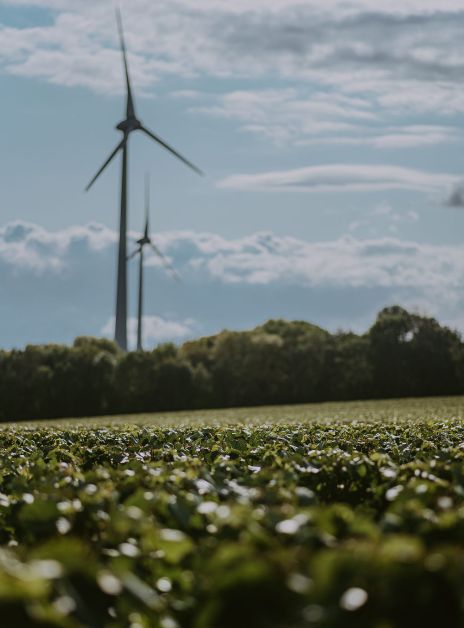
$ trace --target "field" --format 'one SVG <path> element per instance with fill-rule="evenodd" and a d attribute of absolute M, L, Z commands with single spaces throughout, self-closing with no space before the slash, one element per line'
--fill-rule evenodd
<path fill-rule="evenodd" d="M 445 625 L 449 627 L 464 625 L 464 399 L 460 398 L 434 399 L 234 410 L 7 425 L 0 430 L 0 625 L 9 626 L 212 628 L 298 628 L 303 626 L 377 628 Z"/>

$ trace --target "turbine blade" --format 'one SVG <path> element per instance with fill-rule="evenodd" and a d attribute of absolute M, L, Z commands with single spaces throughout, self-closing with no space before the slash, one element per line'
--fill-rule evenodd
<path fill-rule="evenodd" d="M 141 252 L 141 247 L 137 248 L 132 254 L 127 257 L 127 261 L 128 261 L 132 260 L 135 256 Z"/>
<path fill-rule="evenodd" d="M 204 174 L 201 170 L 170 146 L 162 139 L 154 133 L 142 126 L 140 129 L 151 138 L 175 156 L 190 168 L 195 171 L 198 175 L 204 176 Z"/>
<path fill-rule="evenodd" d="M 103 172 L 113 159 L 116 155 L 123 147 L 126 140 L 124 138 L 114 150 L 97 173 L 90 182 L 85 189 L 85 191 L 88 191 Z"/>
<path fill-rule="evenodd" d="M 165 267 L 174 279 L 180 282 L 182 282 L 181 276 L 179 274 L 173 267 L 167 259 L 153 242 L 150 241 L 150 246 L 162 261 Z"/>
<path fill-rule="evenodd" d="M 118 7 L 116 10 L 116 16 L 120 41 L 120 44 L 123 57 L 124 66 L 126 82 L 127 96 L 127 101 L 126 112 L 127 118 L 135 117 L 135 110 L 130 79 L 128 67 L 127 57 L 121 12 Z"/>

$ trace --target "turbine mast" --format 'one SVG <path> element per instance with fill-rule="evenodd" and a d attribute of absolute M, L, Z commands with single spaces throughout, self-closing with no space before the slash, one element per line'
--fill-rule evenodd
<path fill-rule="evenodd" d="M 137 247 L 127 259 L 130 260 L 139 255 L 139 280 L 138 303 L 137 340 L 137 351 L 143 351 L 143 316 L 144 294 L 144 247 L 148 245 L 155 253 L 159 258 L 170 275 L 178 281 L 181 281 L 180 275 L 178 274 L 169 261 L 152 241 L 150 236 L 149 223 L 150 201 L 150 180 L 148 175 L 146 175 L 145 184 L 145 222 L 143 235 L 137 242 Z"/>
<path fill-rule="evenodd" d="M 127 351 L 127 247 L 127 194 L 128 190 L 127 185 L 128 137 L 125 138 L 122 154 L 121 200 L 120 211 L 119 246 L 118 253 L 117 284 L 116 307 L 115 337 L 115 341 L 123 351 Z"/>
<path fill-rule="evenodd" d="M 142 330 L 143 322 L 143 288 L 144 276 L 143 278 L 144 270 L 144 257 L 143 246 L 141 246 L 139 256 L 139 283 L 138 306 L 138 316 L 137 339 L 137 351 L 143 351 L 142 341 L 143 329 Z"/>
<path fill-rule="evenodd" d="M 117 275 L 115 330 L 115 341 L 123 351 L 127 351 L 127 221 L 128 199 L 128 143 L 130 134 L 134 131 L 142 131 L 158 144 L 198 174 L 202 174 L 201 170 L 188 160 L 156 134 L 144 127 L 136 115 L 133 95 L 128 66 L 126 48 L 121 15 L 118 9 L 116 13 L 123 61 L 126 87 L 126 118 L 115 127 L 124 135 L 122 139 L 87 186 L 85 191 L 88 191 L 113 160 L 120 151 L 122 153 L 121 188 L 119 236 Z M 168 263 L 154 244 L 150 241 L 148 233 L 149 228 L 147 219 L 144 244 L 150 244 L 158 256 L 162 259 L 164 264 L 169 267 Z M 142 328 L 141 311 L 143 304 L 143 290 L 141 290 L 139 298 L 139 321 L 138 344 L 141 345 L 141 334 Z M 141 269 L 140 282 L 143 282 L 143 245 L 141 245 Z M 147 191 L 147 206 L 150 200 Z"/>
<path fill-rule="evenodd" d="M 138 305 L 137 348 L 138 352 L 143 350 L 142 342 L 143 332 L 143 299 L 144 277 L 144 246 L 150 243 L 149 224 L 150 200 L 150 178 L 148 173 L 145 174 L 145 217 L 144 234 L 141 240 L 139 240 L 140 247 L 139 268 L 139 282 Z"/>

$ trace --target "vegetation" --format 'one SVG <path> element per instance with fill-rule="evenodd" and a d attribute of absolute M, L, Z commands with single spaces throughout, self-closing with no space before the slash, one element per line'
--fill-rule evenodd
<path fill-rule="evenodd" d="M 464 624 L 464 511 L 463 507 L 464 431 L 464 400 L 443 400 L 341 404 L 319 406 L 201 413 L 191 416 L 140 417 L 130 427 L 120 421 L 10 425 L 0 430 L 0 610 L 3 626 L 109 627 L 262 628 L 338 627 L 375 628 L 445 625 L 451 628 Z"/>
<path fill-rule="evenodd" d="M 82 416 L 203 408 L 305 403 L 322 401 L 464 394 L 464 344 L 458 334 L 440 325 L 433 319 L 411 314 L 398 306 L 382 310 L 371 330 L 361 336 L 351 333 L 331 334 L 316 326 L 302 322 L 271 321 L 249 332 L 223 332 L 215 336 L 185 343 L 182 347 L 163 345 L 150 352 L 121 353 L 111 341 L 79 337 L 72 347 L 54 345 L 26 347 L 23 351 L 0 352 L 0 421 L 24 419 Z"/>

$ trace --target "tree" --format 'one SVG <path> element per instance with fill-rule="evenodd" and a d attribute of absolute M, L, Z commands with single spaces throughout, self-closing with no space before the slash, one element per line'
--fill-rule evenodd
<path fill-rule="evenodd" d="M 330 363 L 327 367 L 331 383 L 328 398 L 336 400 L 345 400 L 366 399 L 373 395 L 373 375 L 369 352 L 370 348 L 369 338 L 365 335 L 359 336 L 353 333 L 338 333 L 334 338 L 331 353 Z"/>
<path fill-rule="evenodd" d="M 385 309 L 380 312 L 375 323 L 369 332 L 370 354 L 373 371 L 373 392 L 378 397 L 395 397 L 455 394 L 462 390 L 457 374 L 456 356 L 459 352 L 461 340 L 458 334 L 445 327 L 441 327 L 435 319 L 412 314 L 397 305 Z"/>

